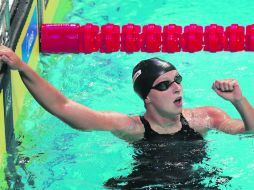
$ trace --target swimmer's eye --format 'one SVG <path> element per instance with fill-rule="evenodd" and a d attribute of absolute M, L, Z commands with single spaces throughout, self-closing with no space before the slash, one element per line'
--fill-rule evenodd
<path fill-rule="evenodd" d="M 180 84 L 182 80 L 182 76 L 178 74 L 178 75 L 175 76 L 174 81 L 170 82 L 172 81 L 163 81 L 152 87 L 152 89 L 154 89 L 159 91 L 163 91 L 167 90 L 175 81 L 177 84 Z"/>

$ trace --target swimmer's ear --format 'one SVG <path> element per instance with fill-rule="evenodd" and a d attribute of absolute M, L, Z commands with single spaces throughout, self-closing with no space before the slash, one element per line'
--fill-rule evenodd
<path fill-rule="evenodd" d="M 147 105 L 148 104 L 152 102 L 151 101 L 149 97 L 146 97 L 144 101 Z"/>

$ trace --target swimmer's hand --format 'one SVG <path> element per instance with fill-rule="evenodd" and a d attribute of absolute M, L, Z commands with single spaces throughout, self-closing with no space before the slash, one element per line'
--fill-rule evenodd
<path fill-rule="evenodd" d="M 242 100 L 242 92 L 239 85 L 237 80 L 231 79 L 226 79 L 222 80 L 217 80 L 213 83 L 212 88 L 218 95 L 226 100 L 227 100 L 233 103 L 236 103 Z"/>
<path fill-rule="evenodd" d="M 1 45 L 0 48 L 0 61 L 2 61 L 6 63 L 10 68 L 10 69 L 15 70 L 21 70 L 21 69 L 24 64 L 22 61 L 11 49 Z"/>

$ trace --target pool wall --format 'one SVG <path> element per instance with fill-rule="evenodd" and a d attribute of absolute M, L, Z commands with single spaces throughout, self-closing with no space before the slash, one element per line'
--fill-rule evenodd
<path fill-rule="evenodd" d="M 10 40 L 9 45 L 24 62 L 36 70 L 39 57 L 39 32 L 40 24 L 45 22 L 46 23 L 52 22 L 55 13 L 60 1 L 58 0 L 31 0 L 26 2 L 22 1 L 16 1 L 16 12 L 12 19 L 11 17 L 10 30 Z M 5 182 L 5 175 L 4 169 L 7 163 L 6 158 L 6 153 L 12 153 L 13 146 L 15 139 L 15 133 L 19 130 L 17 126 L 18 121 L 23 109 L 24 99 L 28 93 L 17 71 L 11 72 L 7 69 L 5 69 L 3 80 L 1 83 L 0 102 L 0 173 L 0 189 L 7 189 L 7 182 Z"/>

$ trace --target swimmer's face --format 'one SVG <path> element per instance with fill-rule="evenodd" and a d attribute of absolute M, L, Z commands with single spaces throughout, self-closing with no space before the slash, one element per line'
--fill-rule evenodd
<path fill-rule="evenodd" d="M 174 115 L 178 114 L 182 112 L 182 87 L 181 83 L 182 79 L 177 70 L 172 70 L 162 75 L 155 80 L 151 89 L 145 101 L 147 103 L 148 103 L 160 114 L 167 116 L 170 114 Z"/>

